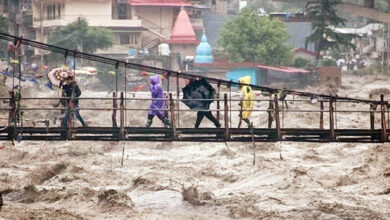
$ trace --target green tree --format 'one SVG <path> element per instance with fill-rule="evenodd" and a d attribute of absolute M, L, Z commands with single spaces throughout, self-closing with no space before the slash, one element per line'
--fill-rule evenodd
<path fill-rule="evenodd" d="M 286 43 L 289 38 L 285 25 L 278 20 L 271 20 L 267 17 L 259 17 L 254 10 L 246 7 L 236 16 L 232 19 L 228 21 L 221 32 L 218 40 L 218 44 L 231 61 L 240 62 L 260 62 L 269 65 L 289 65 L 294 62 L 292 48 L 286 44 Z"/>
<path fill-rule="evenodd" d="M 306 38 L 306 47 L 309 42 L 315 43 L 316 52 L 318 52 L 317 59 L 319 59 L 321 52 L 325 51 L 329 49 L 335 49 L 339 50 L 341 45 L 346 47 L 355 49 L 355 45 L 351 44 L 353 39 L 359 37 L 358 35 L 354 34 L 347 34 L 339 33 L 334 30 L 334 27 L 345 26 L 346 19 L 339 17 L 336 13 L 335 7 L 341 3 L 341 0 L 319 0 L 313 1 L 307 3 L 307 8 L 309 15 L 314 18 L 312 23 L 312 27 L 314 30 L 313 34 L 312 34 Z"/>
<path fill-rule="evenodd" d="M 64 27 L 56 30 L 49 35 L 48 43 L 69 49 L 82 49 L 83 52 L 90 53 L 94 53 L 98 49 L 105 49 L 109 47 L 113 44 L 113 35 L 111 31 L 105 28 L 97 27 L 90 27 L 85 19 L 80 19 Z"/>
<path fill-rule="evenodd" d="M 382 10 L 386 12 L 390 12 L 390 2 L 387 0 L 376 0 L 375 3 L 375 8 L 378 9 Z"/>
<path fill-rule="evenodd" d="M 1 14 L 0 17 L 0 32 L 3 33 L 8 33 L 8 23 L 6 19 Z M 7 41 L 3 40 L 0 40 L 0 58 L 7 55 Z"/>

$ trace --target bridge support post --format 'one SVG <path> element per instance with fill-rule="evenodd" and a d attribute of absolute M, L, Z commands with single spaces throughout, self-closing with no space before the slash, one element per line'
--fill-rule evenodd
<path fill-rule="evenodd" d="M 178 137 L 176 128 L 175 113 L 175 104 L 173 100 L 172 93 L 169 93 L 169 99 L 171 118 L 171 123 L 173 135 L 173 139 L 176 140 L 177 140 Z"/>
<path fill-rule="evenodd" d="M 228 104 L 227 95 L 225 92 L 224 97 L 224 117 L 225 133 L 225 139 L 228 140 L 230 139 L 229 125 L 228 110 Z"/>
<path fill-rule="evenodd" d="M 17 135 L 16 128 L 16 102 L 14 90 L 9 92 L 10 97 L 9 108 L 8 127 L 8 138 L 11 140 L 16 139 Z"/>
<path fill-rule="evenodd" d="M 180 93 L 179 80 L 179 76 L 177 76 L 176 79 L 176 95 L 177 95 L 176 99 L 177 103 L 176 102 L 177 108 L 177 127 L 180 127 L 180 110 L 179 112 L 180 108 Z"/>
<path fill-rule="evenodd" d="M 121 92 L 120 97 L 120 140 L 124 140 L 125 138 L 124 121 L 124 115 L 125 117 L 124 108 L 124 96 L 123 92 Z"/>
<path fill-rule="evenodd" d="M 219 123 L 220 121 L 220 99 L 219 101 L 220 97 L 220 87 L 221 83 L 222 82 L 218 81 L 217 88 L 217 116 L 216 118 Z"/>
<path fill-rule="evenodd" d="M 274 94 L 275 109 L 274 112 L 275 117 L 275 121 L 277 136 L 277 141 L 280 141 L 282 137 L 280 127 L 279 109 L 278 100 L 278 94 Z"/>
<path fill-rule="evenodd" d="M 267 109 L 268 113 L 268 128 L 271 129 L 272 127 L 272 123 L 273 119 L 272 115 L 273 113 L 274 107 L 272 99 L 272 95 L 268 98 L 270 99 L 269 104 L 268 111 Z"/>
<path fill-rule="evenodd" d="M 112 116 L 112 120 L 113 134 L 113 138 L 112 136 L 113 140 L 119 139 L 118 138 L 118 131 L 117 127 L 118 129 L 116 118 L 116 112 L 117 112 L 116 108 L 118 107 L 117 102 L 117 93 L 115 92 L 113 92 L 113 103 L 112 108 L 113 106 Z"/>
<path fill-rule="evenodd" d="M 335 141 L 336 139 L 334 125 L 334 107 L 333 105 L 334 101 L 332 97 L 329 102 L 329 118 L 330 134 L 330 139 L 331 141 Z"/>
<path fill-rule="evenodd" d="M 112 120 L 112 126 L 115 128 L 119 126 L 117 126 L 116 117 L 116 113 L 117 103 L 117 99 L 116 99 L 117 97 L 116 92 L 113 92 L 113 103 L 112 107 L 113 105 Z"/>
<path fill-rule="evenodd" d="M 384 95 L 382 93 L 381 96 L 381 141 L 385 142 L 388 141 L 388 138 L 386 124 L 386 116 L 385 111 L 386 113 L 386 107 L 384 99 Z"/>
<path fill-rule="evenodd" d="M 376 105 L 372 103 L 370 105 L 370 128 L 371 132 L 374 132 L 375 128 L 375 115 Z M 375 135 L 371 135 L 371 141 L 374 141 L 375 139 Z M 369 100 L 373 100 L 373 96 L 371 95 L 369 95 Z"/>
<path fill-rule="evenodd" d="M 119 69 L 118 71 L 119 67 L 119 62 L 117 62 L 115 66 L 115 92 L 118 93 L 118 87 L 119 73 Z"/>
<path fill-rule="evenodd" d="M 322 100 L 320 103 L 320 111 L 321 109 L 320 116 L 320 129 L 324 129 L 324 117 L 323 119 L 324 115 L 324 111 L 323 113 L 324 109 L 324 104 Z"/>

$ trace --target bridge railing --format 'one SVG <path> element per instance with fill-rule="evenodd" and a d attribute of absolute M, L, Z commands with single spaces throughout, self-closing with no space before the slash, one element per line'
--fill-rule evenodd
<path fill-rule="evenodd" d="M 327 132 L 327 138 L 331 141 L 335 141 L 343 136 L 349 136 L 349 133 L 338 133 L 339 130 L 351 130 L 353 135 L 353 130 L 363 130 L 369 132 L 380 131 L 380 137 L 371 137 L 384 141 L 388 141 L 388 129 L 390 125 L 388 103 L 381 97 L 380 105 L 342 101 L 305 99 L 290 99 L 280 100 L 276 93 L 267 98 L 253 98 L 255 105 L 250 119 L 253 123 L 255 128 L 264 129 L 273 129 L 276 133 L 275 140 L 284 140 L 284 137 L 289 136 L 288 131 L 292 129 L 314 129 Z M 70 109 L 70 111 L 80 110 L 84 112 L 90 111 L 100 119 L 88 124 L 89 128 L 108 128 L 119 130 L 116 134 L 120 138 L 126 139 L 126 129 L 137 127 L 144 127 L 143 123 L 139 123 L 140 118 L 146 119 L 146 113 L 149 109 L 149 105 L 152 100 L 166 100 L 166 108 L 161 110 L 167 111 L 167 116 L 172 122 L 171 130 L 174 138 L 179 138 L 181 129 L 188 127 L 188 120 L 194 118 L 194 112 L 203 111 L 212 111 L 222 126 L 219 130 L 223 129 L 225 139 L 230 139 L 236 135 L 230 132 L 237 128 L 240 110 L 238 104 L 242 99 L 232 97 L 228 92 L 219 94 L 224 98 L 206 99 L 186 99 L 186 101 L 210 101 L 214 103 L 210 110 L 206 110 L 183 108 L 182 98 L 174 98 L 174 93 L 168 93 L 165 99 L 156 99 L 140 97 L 132 97 L 124 98 L 124 93 L 120 92 L 119 96 L 114 92 L 112 97 L 101 98 L 97 97 L 78 97 L 81 107 Z M 30 97 L 22 97 L 18 100 L 12 93 L 10 98 L 0 98 L 2 102 L 8 103 L 7 107 L 0 108 L 1 113 L 9 112 L 7 117 L 2 113 L 0 127 L 13 127 L 8 132 L 8 137 L 15 138 L 26 130 L 23 128 L 39 127 L 48 128 L 59 128 L 59 131 L 66 132 L 66 137 L 70 139 L 74 136 L 74 130 L 79 128 L 75 125 L 74 115 L 70 114 L 70 122 L 66 128 L 50 125 L 54 115 L 58 120 L 61 116 L 60 111 L 66 111 L 70 106 L 50 107 L 42 105 L 46 102 L 65 100 L 70 98 Z M 361 128 L 361 120 L 367 120 L 367 128 Z M 105 124 L 93 124 L 100 121 L 105 121 Z M 357 123 L 351 127 L 346 127 L 353 122 Z M 241 130 L 247 130 L 247 136 L 250 130 L 243 127 Z M 28 102 L 36 102 L 35 106 Z M 357 118 L 352 118 L 353 114 L 357 115 Z M 139 121 L 134 124 L 134 120 Z"/>

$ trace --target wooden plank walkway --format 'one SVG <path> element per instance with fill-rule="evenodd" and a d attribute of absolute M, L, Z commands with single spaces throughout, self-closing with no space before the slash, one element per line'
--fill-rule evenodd
<path fill-rule="evenodd" d="M 52 127 L 48 128 L 44 127 L 24 127 L 21 136 L 21 140 L 48 141 L 62 141 L 66 140 L 91 141 L 157 141 L 168 142 L 177 141 L 200 142 L 252 142 L 250 129 L 246 128 L 233 128 L 229 129 L 229 136 L 225 136 L 226 128 L 177 128 L 177 137 L 173 136 L 172 128 L 159 128 L 125 127 L 123 138 L 120 134 L 120 128 L 104 127 L 87 127 L 73 128 L 72 135 L 69 139 L 66 136 L 66 129 L 62 128 Z M 357 142 L 361 143 L 378 142 L 384 142 L 381 136 L 381 130 L 357 129 L 335 129 L 335 139 L 330 138 L 330 129 L 280 129 L 281 135 L 280 139 L 277 138 L 277 129 L 255 128 L 253 131 L 255 142 L 275 142 L 279 141 L 310 142 Z M 10 127 L 0 131 L 0 140 L 12 140 L 8 135 Z"/>

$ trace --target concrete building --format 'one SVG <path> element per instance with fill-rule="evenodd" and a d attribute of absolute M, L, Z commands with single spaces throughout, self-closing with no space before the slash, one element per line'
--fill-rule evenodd
<path fill-rule="evenodd" d="M 193 4 L 180 0 L 129 0 L 126 4 L 128 5 L 132 17 L 141 21 L 143 27 L 147 30 L 142 33 L 141 39 L 141 44 L 142 48 L 155 49 L 160 43 L 170 39 L 173 23 L 175 19 L 179 13 L 181 7 L 191 7 Z"/>
<path fill-rule="evenodd" d="M 44 0 L 40 1 L 34 1 L 33 6 L 33 27 L 35 31 L 36 40 L 42 42 L 47 42 L 50 32 L 57 28 L 65 26 L 73 22 L 77 21 L 79 17 L 86 19 L 90 26 L 101 27 L 105 27 L 111 29 L 114 34 L 114 46 L 104 51 L 99 51 L 96 53 L 114 56 L 117 58 L 126 54 L 130 47 L 141 48 L 140 34 L 143 30 L 141 20 L 135 19 L 131 16 L 130 10 L 117 10 L 123 6 L 125 7 L 117 1 L 107 0 L 54 0 Z"/>
<path fill-rule="evenodd" d="M 0 0 L 0 14 L 4 16 L 8 20 L 9 32 L 11 34 L 19 36 L 23 36 L 30 39 L 35 37 L 33 28 L 32 27 L 32 0 Z"/>
<path fill-rule="evenodd" d="M 44 0 L 40 1 L 33 1 L 32 8 L 32 26 L 34 29 L 34 39 L 43 42 L 47 42 L 49 34 L 54 29 L 65 26 L 75 21 L 80 17 L 86 19 L 90 26 L 110 28 L 113 32 L 115 37 L 114 46 L 108 49 L 96 51 L 99 54 L 119 58 L 125 58 L 129 49 L 135 49 L 150 50 L 150 53 L 157 54 L 157 49 L 158 45 L 170 39 L 173 25 L 181 7 L 185 7 L 190 17 L 195 16 L 195 10 L 192 3 L 184 0 Z M 196 18 L 190 18 L 190 22 L 196 30 L 203 31 L 203 24 L 202 19 Z"/>

